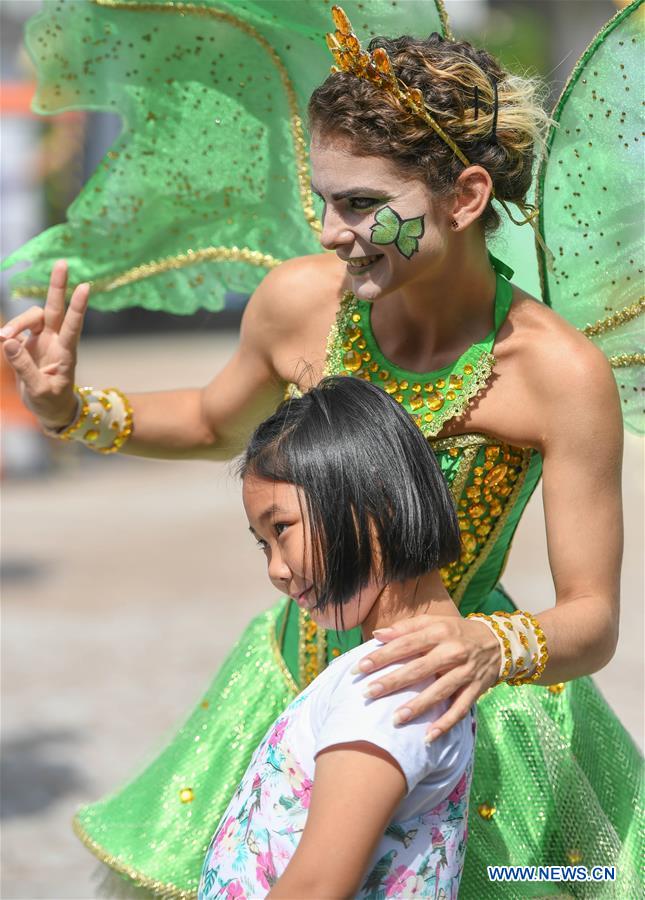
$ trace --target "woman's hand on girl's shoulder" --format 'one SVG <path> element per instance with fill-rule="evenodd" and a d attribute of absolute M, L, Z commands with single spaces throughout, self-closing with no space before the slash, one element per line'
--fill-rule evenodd
<path fill-rule="evenodd" d="M 385 645 L 364 657 L 357 666 L 358 671 L 371 674 L 395 662 L 404 662 L 401 667 L 380 679 L 376 678 L 367 685 L 370 698 L 378 698 L 435 676 L 432 684 L 419 692 L 417 696 L 395 712 L 395 724 L 403 724 L 426 712 L 441 701 L 451 699 L 450 707 L 428 729 L 428 739 L 433 740 L 445 733 L 466 716 L 477 699 L 496 683 L 499 674 L 501 651 L 496 638 L 486 626 L 476 621 L 459 617 L 422 615 L 401 621 L 389 628 L 375 631 L 374 636 Z"/>

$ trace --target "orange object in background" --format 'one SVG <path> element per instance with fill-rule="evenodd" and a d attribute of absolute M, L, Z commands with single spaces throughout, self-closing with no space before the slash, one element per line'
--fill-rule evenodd
<path fill-rule="evenodd" d="M 36 90 L 36 86 L 35 82 L 27 81 L 5 81 L 0 84 L 0 113 L 3 115 L 35 116 L 31 109 L 31 103 Z"/>
<path fill-rule="evenodd" d="M 18 388 L 15 374 L 2 352 L 0 359 L 0 420 L 3 430 L 8 427 L 31 428 L 39 432 L 40 427 L 37 419 L 22 402 Z"/>
<path fill-rule="evenodd" d="M 51 467 L 50 443 L 42 433 L 38 420 L 22 403 L 14 372 L 2 353 L 0 360 L 0 433 L 1 439 L 0 452 L 0 478 L 28 478 L 41 475 Z"/>

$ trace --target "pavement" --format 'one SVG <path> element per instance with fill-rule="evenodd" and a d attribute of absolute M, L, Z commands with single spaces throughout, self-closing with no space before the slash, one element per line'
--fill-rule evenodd
<path fill-rule="evenodd" d="M 277 596 L 265 578 L 263 558 L 249 538 L 240 500 L 240 488 L 228 464 L 197 462 L 162 462 L 119 457 L 97 457 L 82 448 L 45 445 L 55 456 L 55 468 L 37 478 L 5 481 L 2 488 L 3 605 L 2 618 L 2 731 L 3 735 L 2 872 L 0 896 L 6 900 L 96 898 L 95 861 L 71 833 L 70 823 L 76 807 L 113 789 L 159 749 L 192 707 L 246 623 Z M 104 386 L 115 384 L 129 391 L 201 385 L 219 368 L 233 348 L 233 334 L 204 334 L 92 340 L 82 343 L 79 381 Z M 626 547 L 623 574 L 622 632 L 616 655 L 596 681 L 635 741 L 643 745 L 643 443 L 627 434 L 625 458 Z M 531 502 L 518 531 L 503 582 L 523 607 L 536 611 L 553 602 L 553 589 L 548 569 L 541 502 L 538 495 Z"/>

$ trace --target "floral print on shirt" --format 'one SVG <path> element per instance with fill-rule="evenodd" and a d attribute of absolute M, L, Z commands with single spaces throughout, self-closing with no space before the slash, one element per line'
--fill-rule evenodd
<path fill-rule="evenodd" d="M 213 838 L 205 859 L 199 891 L 199 900 L 250 900 L 265 896 L 285 870 L 297 846 L 305 824 L 313 782 L 294 755 L 289 744 L 289 725 L 308 692 L 297 698 L 275 723 L 257 750 Z M 432 897 L 436 900 L 454 900 L 457 895 L 466 846 L 468 801 L 472 764 L 445 800 L 423 815 L 389 825 L 379 845 L 376 858 L 357 896 L 365 900 L 384 900 L 392 898 Z"/>

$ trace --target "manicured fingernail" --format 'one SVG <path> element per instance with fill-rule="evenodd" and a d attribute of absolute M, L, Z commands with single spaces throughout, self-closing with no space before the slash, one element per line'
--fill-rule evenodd
<path fill-rule="evenodd" d="M 8 337 L 10 333 L 10 329 L 4 328 L 0 328 L 0 337 L 4 338 Z"/>
<path fill-rule="evenodd" d="M 393 628 L 382 628 L 381 629 L 377 629 L 373 631 L 373 636 L 377 639 L 386 638 L 393 634 Z"/>
<path fill-rule="evenodd" d="M 361 659 L 355 666 L 352 670 L 352 674 L 364 674 L 373 671 L 374 665 L 372 661 L 368 659 Z"/>
<path fill-rule="evenodd" d="M 351 670 L 351 674 L 355 675 L 364 674 L 372 671 L 374 667 L 372 661 L 365 659 L 363 659 L 356 664 Z"/>
<path fill-rule="evenodd" d="M 400 725 L 410 720 L 412 716 L 412 710 L 406 707 L 403 707 L 395 712 L 393 718 L 393 722 L 395 726 Z"/>
<path fill-rule="evenodd" d="M 438 729 L 432 729 L 427 736 L 426 734 L 425 743 L 430 745 L 435 739 L 441 735 L 441 731 Z"/>
<path fill-rule="evenodd" d="M 363 696 L 367 698 L 373 698 L 380 695 L 383 689 L 383 684 L 376 682 L 372 683 L 365 688 L 363 692 Z"/>

